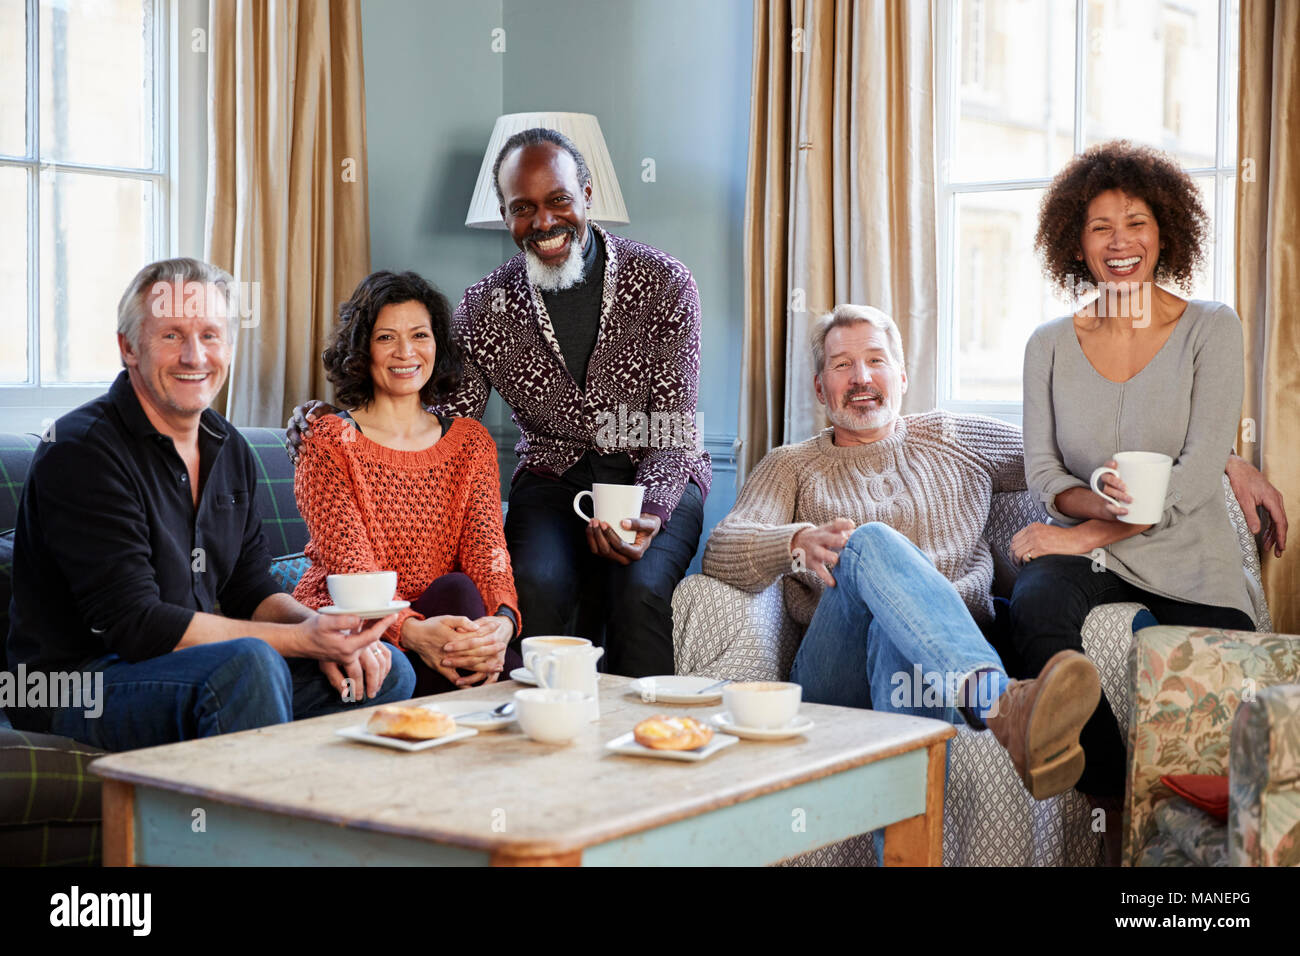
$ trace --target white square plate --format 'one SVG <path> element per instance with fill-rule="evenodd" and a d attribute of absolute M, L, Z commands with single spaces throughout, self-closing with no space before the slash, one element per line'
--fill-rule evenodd
<path fill-rule="evenodd" d="M 648 703 L 689 704 L 707 704 L 716 703 L 722 700 L 723 688 L 719 687 L 702 695 L 698 692 L 719 683 L 717 678 L 679 675 L 642 677 L 628 685 L 628 691 Z"/>
<path fill-rule="evenodd" d="M 648 757 L 691 762 L 697 762 L 708 758 L 720 750 L 739 742 L 738 737 L 723 733 L 715 732 L 709 743 L 695 750 L 658 750 L 646 747 L 636 742 L 634 732 L 629 732 L 607 743 L 606 750 L 625 755 Z"/>
<path fill-rule="evenodd" d="M 363 724 L 347 727 L 336 731 L 337 735 L 356 741 L 409 752 L 420 751 L 477 735 L 479 731 L 470 727 L 460 727 L 452 733 L 445 736 L 428 740 L 411 741 L 369 733 Z"/>

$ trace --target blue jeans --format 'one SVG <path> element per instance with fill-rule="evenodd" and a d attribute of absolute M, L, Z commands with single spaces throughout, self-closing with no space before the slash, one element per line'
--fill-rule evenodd
<path fill-rule="evenodd" d="M 883 523 L 873 522 L 860 526 L 850 537 L 833 572 L 837 586 L 825 589 L 794 661 L 790 679 L 802 685 L 805 701 L 871 709 L 958 722 L 962 717 L 959 706 L 968 702 L 976 717 L 985 717 L 1009 682 L 998 654 L 985 639 L 954 587 L 910 540 Z M 964 688 L 974 696 L 960 699 L 955 692 Z M 978 673 L 978 680 L 966 681 Z"/>
<path fill-rule="evenodd" d="M 88 718 L 83 709 L 63 708 L 53 713 L 50 732 L 114 752 L 239 731 L 410 698 L 416 677 L 404 654 L 390 646 L 392 665 L 378 696 L 361 702 L 343 702 L 319 668 L 317 660 L 286 659 L 259 638 L 242 638 L 186 648 L 133 664 L 111 654 L 82 669 L 103 674 L 102 714 Z"/>

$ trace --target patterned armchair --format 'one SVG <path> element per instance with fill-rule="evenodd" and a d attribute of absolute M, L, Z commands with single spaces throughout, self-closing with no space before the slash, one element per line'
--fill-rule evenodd
<path fill-rule="evenodd" d="M 1073 790 L 1045 801 L 1035 801 L 1025 790 L 1008 756 L 992 735 L 961 726 L 950 747 L 944 822 L 944 862 L 955 866 L 1098 865 L 1104 860 L 1101 835 L 1092 829 L 1092 812 L 1085 798 Z M 675 662 L 677 673 L 736 679 L 786 679 L 802 634 L 785 612 L 779 581 L 759 594 L 746 593 L 702 574 L 684 578 L 673 595 Z M 1122 728 L 1129 718 L 1128 653 L 1132 640 L 1134 619 L 1144 608 L 1138 603 L 1099 606 L 1089 614 L 1083 629 L 1085 651 L 1098 667 L 1103 688 Z M 1030 492 L 995 494 L 985 532 L 995 560 L 994 594 L 1008 596 L 1018 567 L 1010 553 L 1010 537 L 1027 524 L 1048 519 Z M 1250 582 L 1261 631 L 1272 628 L 1259 579 L 1259 560 L 1255 544 L 1225 477 L 1224 491 L 1243 551 L 1243 571 Z M 795 865 L 869 865 L 874 863 L 874 849 L 870 836 L 859 836 L 788 861 Z"/>
<path fill-rule="evenodd" d="M 1139 630 L 1129 657 L 1134 675 L 1132 709 L 1128 730 L 1130 756 L 1125 814 L 1124 863 L 1142 866 L 1300 866 L 1300 676 L 1300 637 L 1159 625 Z M 1230 782 L 1227 826 L 1171 792 L 1160 780 L 1163 775 L 1227 773 Z"/>

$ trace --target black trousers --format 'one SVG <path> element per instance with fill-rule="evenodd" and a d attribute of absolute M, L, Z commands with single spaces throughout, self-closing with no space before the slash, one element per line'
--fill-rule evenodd
<path fill-rule="evenodd" d="M 589 552 L 584 522 L 573 512 L 573 497 L 592 484 L 571 478 L 550 479 L 524 471 L 516 479 L 510 493 L 505 530 L 522 618 L 522 636 L 555 634 L 585 637 L 606 648 L 601 664 L 605 672 L 633 677 L 674 674 L 671 597 L 695 554 L 702 530 L 703 500 L 700 488 L 689 481 L 670 520 L 656 535 L 642 558 L 624 567 Z"/>
<path fill-rule="evenodd" d="M 1054 654 L 1064 649 L 1083 650 L 1081 631 L 1086 616 L 1096 606 L 1116 602 L 1139 602 L 1147 607 L 1160 625 L 1182 625 L 1254 631 L 1255 626 L 1247 614 L 1235 608 L 1187 603 L 1144 591 L 1107 570 L 1094 570 L 1089 555 L 1050 555 L 1028 561 L 1017 576 L 1011 600 L 1011 639 L 1021 672 L 1011 676 L 1033 678 Z M 1104 693 L 1095 712 L 1079 737 L 1087 763 L 1076 789 L 1095 797 L 1122 797 L 1125 788 L 1127 727 L 1122 733 Z"/>

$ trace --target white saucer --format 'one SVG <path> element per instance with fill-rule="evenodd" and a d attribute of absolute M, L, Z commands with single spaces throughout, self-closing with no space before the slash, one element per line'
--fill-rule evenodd
<path fill-rule="evenodd" d="M 460 715 L 480 712 L 493 709 L 502 702 L 496 701 L 480 701 L 466 700 L 466 701 L 424 704 L 420 706 L 430 709 L 440 710 L 455 719 L 458 726 L 475 728 L 480 731 L 490 732 L 502 729 L 515 722 L 517 716 L 513 713 L 506 717 L 489 717 L 481 716 L 475 719 L 462 720 Z"/>
<path fill-rule="evenodd" d="M 607 743 L 605 749 L 612 752 L 624 755 L 658 758 L 678 761 L 697 762 L 708 758 L 720 750 L 740 742 L 738 737 L 716 732 L 707 744 L 694 750 L 659 750 L 647 747 L 637 742 L 633 730 Z"/>
<path fill-rule="evenodd" d="M 336 730 L 337 735 L 356 741 L 409 752 L 421 751 L 477 735 L 479 731 L 470 726 L 460 727 L 452 733 L 445 736 L 428 740 L 413 741 L 379 735 L 368 732 L 364 723 Z"/>
<path fill-rule="evenodd" d="M 810 717 L 798 715 L 789 723 L 779 728 L 756 728 L 744 727 L 734 724 L 729 712 L 723 711 L 711 716 L 710 721 L 715 727 L 742 738 L 757 740 L 778 740 L 800 735 L 816 726 Z"/>
<path fill-rule="evenodd" d="M 375 619 L 385 617 L 392 613 L 409 607 L 411 602 L 402 600 L 394 600 L 384 608 L 355 610 L 329 606 L 320 608 L 317 613 L 334 616 L 352 615 L 365 619 Z"/>
<path fill-rule="evenodd" d="M 697 676 L 668 675 L 639 678 L 630 684 L 628 690 L 647 703 L 690 704 L 711 704 L 722 700 L 722 686 L 702 695 L 697 692 L 719 682 L 717 678 Z"/>
<path fill-rule="evenodd" d="M 523 684 L 534 686 L 538 686 L 538 681 L 531 671 L 526 667 L 517 667 L 511 671 L 509 675 L 510 679 Z"/>

